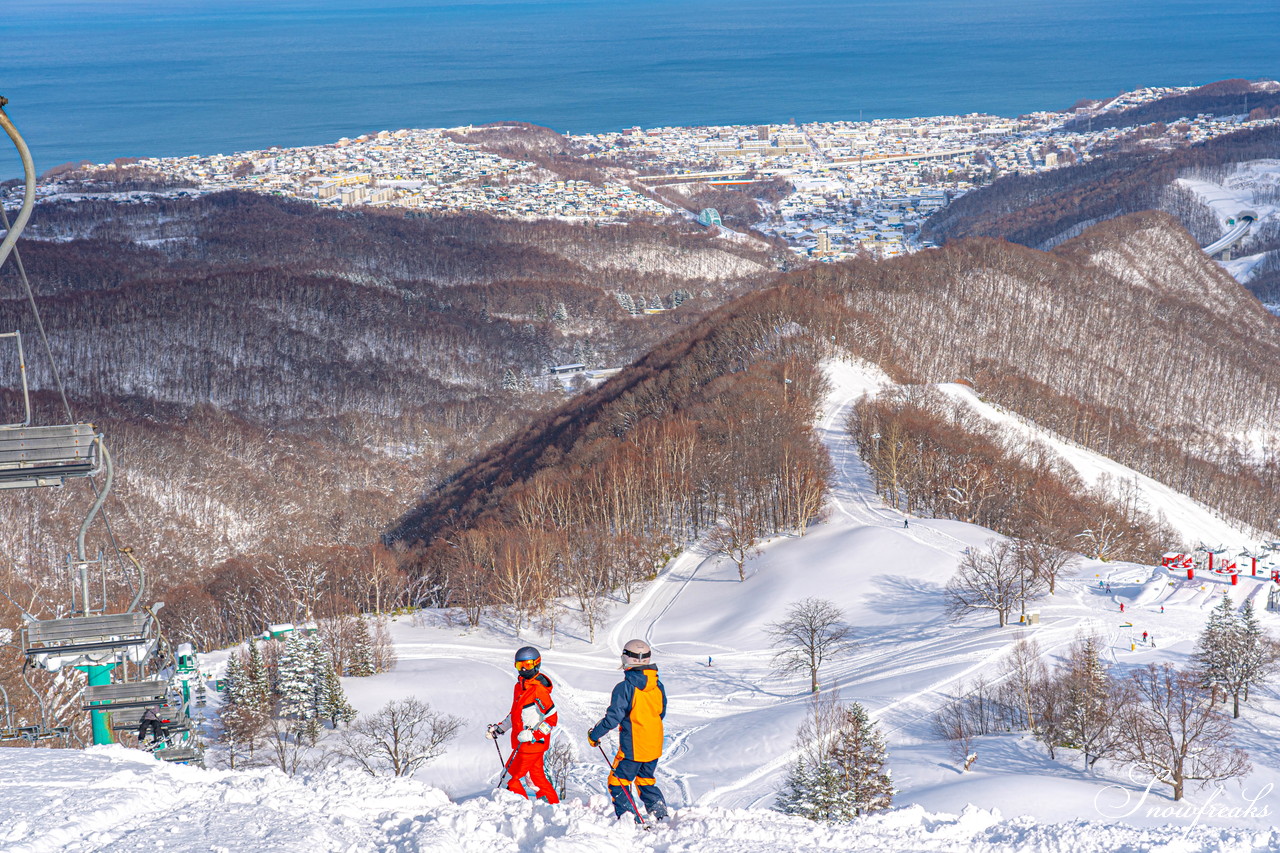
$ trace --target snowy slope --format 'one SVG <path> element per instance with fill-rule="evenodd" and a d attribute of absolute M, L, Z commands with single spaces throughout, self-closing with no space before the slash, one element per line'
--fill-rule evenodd
<path fill-rule="evenodd" d="M 0 771 L 0 848 L 19 850 L 120 850 L 165 849 L 288 850 L 680 851 L 923 850 L 1233 850 L 1280 848 L 1270 786 L 1280 782 L 1275 694 L 1255 695 L 1239 721 L 1240 741 L 1254 757 L 1254 773 L 1220 792 L 1191 790 L 1187 802 L 1243 809 L 1256 799 L 1252 814 L 1175 813 L 1165 792 L 1104 763 L 1087 773 L 1069 753 L 1051 762 L 1037 743 L 1015 734 L 982 738 L 974 770 L 963 774 L 931 730 L 930 714 L 976 675 L 996 676 L 1001 655 L 1024 630 L 1033 632 L 1046 656 L 1058 653 L 1083 631 L 1099 634 L 1119 667 L 1185 658 L 1219 594 L 1264 597 L 1269 584 L 1246 576 L 1235 588 L 1216 576 L 1191 581 L 1145 565 L 1085 563 L 1042 605 L 1039 627 L 998 629 L 991 618 L 952 623 L 944 617 L 941 592 L 963 552 L 996 536 L 989 530 L 957 522 L 902 517 L 875 497 L 862 463 L 842 431 L 844 419 L 859 395 L 890 383 L 879 370 L 856 363 L 827 364 L 832 391 L 817 427 L 836 467 L 828 518 L 803 537 L 781 537 L 765 544 L 740 583 L 734 565 L 691 550 L 681 554 L 627 604 L 617 603 L 593 645 L 574 623 L 562 625 L 553 649 L 538 632 L 515 633 L 497 621 L 466 630 L 436 611 L 398 619 L 391 627 L 401 661 L 392 673 L 343 681 L 359 710 L 373 711 L 391 699 L 413 694 L 467 722 L 448 754 L 419 771 L 416 780 L 375 779 L 338 767 L 291 779 L 273 770 L 223 771 L 167 766 L 119 748 L 72 752 L 7 750 Z M 861 644 L 854 654 L 823 669 L 824 687 L 867 706 L 888 737 L 897 809 L 850 827 L 822 827 L 767 811 L 792 754 L 794 732 L 807 712 L 806 684 L 772 676 L 767 624 L 782 617 L 789 603 L 808 596 L 828 598 L 845 610 Z M 651 641 L 669 694 L 668 745 L 657 779 L 678 812 L 674 825 L 648 836 L 612 822 L 603 794 L 604 759 L 585 745 L 584 732 L 602 714 L 617 673 L 617 648 L 635 635 Z M 527 642 L 541 646 L 560 712 L 561 736 L 578 750 L 566 805 L 556 810 L 493 791 L 500 764 L 483 726 L 505 715 L 510 698 L 512 651 Z M 1195 505 L 1143 483 L 1150 505 L 1198 536 L 1237 535 Z M 1088 477 L 1108 472 L 1117 482 L 1135 474 L 1061 442 L 1057 449 Z M 943 390 L 1010 429 L 1035 430 L 955 386 Z M 1134 642 L 1143 630 L 1155 636 L 1157 647 Z M 1262 613 L 1273 631 L 1280 618 Z"/>
<path fill-rule="evenodd" d="M 1073 467 L 1087 485 L 1096 487 L 1109 485 L 1113 491 L 1123 486 L 1135 488 L 1145 511 L 1153 517 L 1167 521 L 1181 536 L 1189 547 L 1201 543 L 1213 546 L 1225 544 L 1233 547 L 1233 555 L 1243 547 L 1254 548 L 1262 544 L 1259 535 L 1239 523 L 1219 517 L 1213 510 L 1161 483 L 1107 457 L 1063 439 L 1059 436 L 1024 420 L 1003 408 L 981 401 L 971 387 L 950 383 L 937 386 L 941 391 L 1001 428 L 1002 433 L 1046 445 Z"/>

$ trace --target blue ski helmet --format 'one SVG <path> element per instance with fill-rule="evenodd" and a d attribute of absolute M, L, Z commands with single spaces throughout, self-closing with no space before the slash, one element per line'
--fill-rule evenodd
<path fill-rule="evenodd" d="M 541 661 L 541 655 L 535 647 L 526 646 L 521 648 L 515 653 L 514 664 L 521 678 L 531 678 L 539 672 Z"/>

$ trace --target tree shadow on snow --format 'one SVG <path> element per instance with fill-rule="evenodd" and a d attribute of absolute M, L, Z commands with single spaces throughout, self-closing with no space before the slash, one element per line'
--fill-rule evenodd
<path fill-rule="evenodd" d="M 865 606 L 874 612 L 897 618 L 905 616 L 914 616 L 918 622 L 927 622 L 946 618 L 943 610 L 945 603 L 943 584 L 911 578 L 888 576 L 876 580 L 865 602 Z"/>

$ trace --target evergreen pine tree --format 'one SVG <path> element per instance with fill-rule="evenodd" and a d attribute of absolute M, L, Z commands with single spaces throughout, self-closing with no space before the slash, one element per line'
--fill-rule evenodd
<path fill-rule="evenodd" d="M 634 301 L 630 295 L 619 291 L 615 296 L 620 306 L 631 315 L 637 313 Z"/>
<path fill-rule="evenodd" d="M 520 390 L 520 380 L 513 369 L 507 368 L 504 372 L 501 385 L 503 389 L 510 392 L 516 392 Z"/>
<path fill-rule="evenodd" d="M 1238 718 L 1240 713 L 1240 701 L 1247 701 L 1250 687 L 1262 684 L 1273 674 L 1277 661 L 1277 646 L 1265 633 L 1257 619 L 1251 599 L 1247 599 L 1220 642 L 1221 653 L 1213 683 L 1215 687 L 1220 686 L 1233 699 L 1233 717 Z"/>
<path fill-rule="evenodd" d="M 858 816 L 890 807 L 894 790 L 890 774 L 885 767 L 886 751 L 883 736 L 859 703 L 853 703 L 842 708 L 842 717 L 828 766 L 834 771 L 834 792 L 831 805 L 831 820 L 846 821 Z"/>
<path fill-rule="evenodd" d="M 318 719 L 323 716 L 321 709 L 324 704 L 326 689 L 325 679 L 327 670 L 332 668 L 330 657 L 319 635 L 315 634 L 307 638 L 306 643 L 308 670 L 311 681 L 311 716 Z"/>
<path fill-rule="evenodd" d="M 1268 674 L 1268 645 L 1267 638 L 1257 619 L 1252 598 L 1248 598 L 1240 610 L 1236 644 L 1242 659 L 1242 669 L 1247 676 L 1261 670 L 1263 675 Z M 1249 687 L 1260 682 L 1262 678 L 1245 677 L 1243 681 L 1244 700 L 1247 701 Z M 1238 706 L 1239 698 L 1238 693 L 1236 697 L 1235 717 L 1239 716 Z"/>
<path fill-rule="evenodd" d="M 243 689 L 239 691 L 238 700 L 242 703 L 265 712 L 272 704 L 272 691 L 268 669 L 256 641 L 251 639 L 243 676 L 244 684 Z"/>
<path fill-rule="evenodd" d="M 1236 638 L 1237 622 L 1234 605 L 1225 592 L 1219 602 L 1210 613 L 1199 639 L 1194 658 L 1201 675 L 1203 686 L 1212 691 L 1212 701 L 1216 703 L 1219 690 L 1225 688 Z"/>
<path fill-rule="evenodd" d="M 354 677 L 367 677 L 373 675 L 376 670 L 373 653 L 371 636 L 368 623 L 364 617 L 356 617 L 355 629 L 353 633 L 348 675 Z"/>
<path fill-rule="evenodd" d="M 330 663 L 324 670 L 322 682 L 323 686 L 319 712 L 322 717 L 329 719 L 332 727 L 336 728 L 341 723 L 348 723 L 355 719 L 357 712 L 349 703 L 335 667 Z"/>
<path fill-rule="evenodd" d="M 223 707 L 233 707 L 241 703 L 243 694 L 247 686 L 244 677 L 244 668 L 241 662 L 241 657 L 238 650 L 233 650 L 228 659 L 226 670 L 224 676 Z"/>
<path fill-rule="evenodd" d="M 819 784 L 817 769 L 810 756 L 803 752 L 792 764 L 783 789 L 776 802 L 775 808 L 783 813 L 803 817 L 812 820 L 824 819 L 823 787 Z"/>
<path fill-rule="evenodd" d="M 305 637 L 296 631 L 289 636 L 277 664 L 277 689 L 280 695 L 280 715 L 302 724 L 314 717 L 314 677 L 312 671 L 312 660 Z"/>
<path fill-rule="evenodd" d="M 1101 656 L 1101 644 L 1097 637 L 1090 636 L 1079 641 L 1071 651 L 1062 680 L 1062 708 L 1058 733 L 1064 745 L 1082 751 L 1086 767 L 1092 765 L 1115 746 L 1116 736 L 1114 697 L 1115 689 L 1109 672 Z"/>
<path fill-rule="evenodd" d="M 570 316 L 566 306 L 563 302 L 559 302 L 553 312 L 551 319 L 557 326 L 562 326 L 568 322 Z"/>
<path fill-rule="evenodd" d="M 834 719 L 835 729 L 824 734 L 821 726 L 807 720 L 797 734 L 801 745 L 800 754 L 790 768 L 786 782 L 776 804 L 778 810 L 817 821 L 846 822 L 860 815 L 889 808 L 894 791 L 889 771 L 885 768 L 886 752 L 883 737 L 858 703 L 837 707 Z"/>

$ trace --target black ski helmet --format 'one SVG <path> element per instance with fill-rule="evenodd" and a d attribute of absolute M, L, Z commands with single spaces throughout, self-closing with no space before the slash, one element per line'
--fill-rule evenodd
<path fill-rule="evenodd" d="M 514 663 L 521 677 L 530 678 L 537 674 L 540 668 L 541 660 L 540 654 L 536 648 L 530 646 L 526 646 L 519 649 L 515 654 Z"/>

